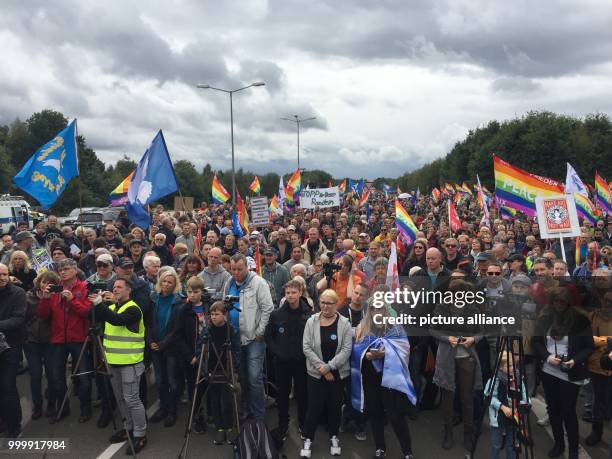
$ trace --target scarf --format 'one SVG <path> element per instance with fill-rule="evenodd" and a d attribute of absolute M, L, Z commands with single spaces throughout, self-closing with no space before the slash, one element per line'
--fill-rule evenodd
<path fill-rule="evenodd" d="M 361 365 L 367 351 L 370 347 L 378 348 L 385 347 L 385 359 L 373 359 L 372 363 L 376 371 L 383 373 L 381 385 L 386 388 L 396 390 L 405 394 L 413 405 L 416 405 L 416 393 L 409 373 L 409 362 L 410 346 L 407 337 L 401 327 L 396 326 L 389 329 L 384 337 L 378 337 L 370 335 L 364 337 L 362 341 L 353 343 L 353 350 L 351 356 L 351 402 L 354 409 L 364 412 L 365 402 L 362 382 Z"/>

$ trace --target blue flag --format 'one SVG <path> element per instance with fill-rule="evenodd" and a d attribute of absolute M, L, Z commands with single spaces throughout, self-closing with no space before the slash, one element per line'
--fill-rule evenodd
<path fill-rule="evenodd" d="M 354 192 L 359 196 L 361 196 L 365 183 L 365 179 L 355 180 L 349 179 L 349 190 L 353 191 Z"/>
<path fill-rule="evenodd" d="M 394 188 L 389 185 L 388 186 L 385 182 L 383 185 L 383 192 L 384 192 L 386 197 L 391 193 L 395 192 L 394 191 Z"/>
<path fill-rule="evenodd" d="M 160 130 L 138 164 L 131 181 L 128 191 L 128 201 L 126 205 L 129 219 L 138 226 L 145 229 L 150 225 L 150 216 L 144 206 L 178 190 L 178 186 L 174 171 L 165 142 L 162 131 Z"/>
<path fill-rule="evenodd" d="M 241 225 L 240 224 L 236 210 L 232 210 L 232 226 L 234 235 L 239 239 L 245 236 L 244 232 Z"/>
<path fill-rule="evenodd" d="M 23 190 L 39 201 L 44 209 L 50 208 L 55 202 L 73 177 L 78 175 L 78 166 L 76 136 L 76 118 L 65 129 L 60 132 L 51 140 L 38 149 L 13 179 L 14 183 Z"/>

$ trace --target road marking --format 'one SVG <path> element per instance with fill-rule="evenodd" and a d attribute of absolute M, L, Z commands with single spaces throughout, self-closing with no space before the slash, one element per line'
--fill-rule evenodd
<path fill-rule="evenodd" d="M 128 442 L 124 441 L 120 443 L 112 444 L 101 454 L 96 458 L 99 459 L 110 459 Z"/>
<path fill-rule="evenodd" d="M 109 445 L 96 459 L 111 459 L 127 442 L 125 441 L 121 443 L 113 444 Z M 146 412 L 148 419 L 156 412 L 159 407 L 159 399 L 149 407 Z"/>

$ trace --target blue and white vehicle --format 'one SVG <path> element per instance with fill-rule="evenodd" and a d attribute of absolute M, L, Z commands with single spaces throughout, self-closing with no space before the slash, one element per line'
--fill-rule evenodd
<path fill-rule="evenodd" d="M 26 221 L 28 222 L 28 227 L 31 231 L 34 227 L 32 211 L 28 202 L 21 196 L 0 195 L 0 234 L 11 233 L 16 229 L 19 222 Z"/>

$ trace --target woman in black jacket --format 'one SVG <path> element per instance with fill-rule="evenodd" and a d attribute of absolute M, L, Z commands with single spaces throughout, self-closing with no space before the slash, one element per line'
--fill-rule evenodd
<path fill-rule="evenodd" d="M 586 363 L 595 348 L 590 324 L 588 319 L 571 306 L 572 301 L 568 290 L 562 287 L 555 287 L 549 292 L 550 304 L 544 308 L 537 322 L 535 335 L 532 339 L 532 345 L 539 359 L 543 361 L 542 372 L 542 381 L 555 444 L 547 455 L 553 458 L 561 456 L 564 451 L 564 427 L 568 437 L 569 459 L 578 458 L 579 432 L 576 405 L 579 389 L 588 375 Z"/>
<path fill-rule="evenodd" d="M 36 272 L 32 267 L 26 253 L 19 250 L 15 250 L 10 257 L 8 268 L 9 268 L 9 276 L 13 277 L 12 283 L 22 288 L 27 292 L 31 290 L 34 286 L 34 280 L 36 277 Z"/>
<path fill-rule="evenodd" d="M 410 268 L 417 266 L 424 269 L 426 268 L 425 255 L 426 251 L 428 247 L 427 240 L 421 238 L 416 240 L 411 250 L 409 255 L 403 265 L 401 273 L 402 276 L 409 276 Z"/>

